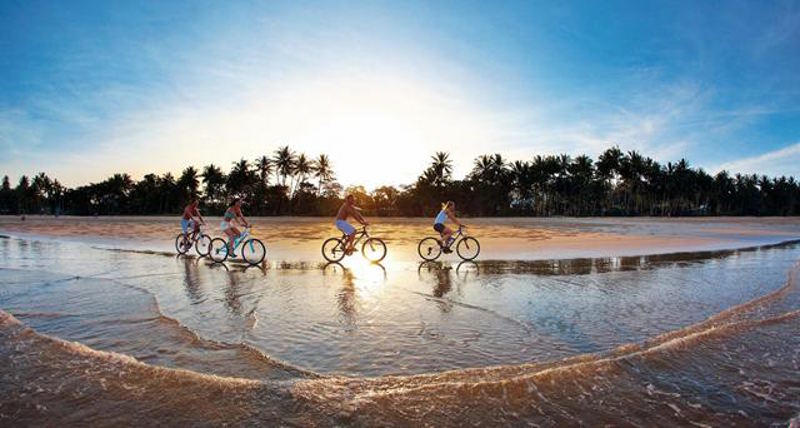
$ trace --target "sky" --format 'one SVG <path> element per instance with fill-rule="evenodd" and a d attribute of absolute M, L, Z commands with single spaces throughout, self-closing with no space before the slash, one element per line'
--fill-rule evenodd
<path fill-rule="evenodd" d="M 202 166 L 213 163 L 228 171 L 234 161 L 272 154 L 282 144 L 311 157 L 328 154 L 341 184 L 392 185 L 413 183 L 436 151 L 448 151 L 455 162 L 455 177 L 467 174 L 476 155 L 498 152 L 513 160 L 527 160 L 538 154 L 597 155 L 610 146 L 639 151 L 664 163 L 684 158 L 712 173 L 725 169 L 732 172 L 800 176 L 800 1 L 519 1 L 285 1 L 58 1 L 0 0 L 0 175 L 18 176 L 44 171 L 70 187 L 99 181 L 116 172 L 127 172 L 137 179 L 149 172 L 178 174 L 187 165 Z"/>

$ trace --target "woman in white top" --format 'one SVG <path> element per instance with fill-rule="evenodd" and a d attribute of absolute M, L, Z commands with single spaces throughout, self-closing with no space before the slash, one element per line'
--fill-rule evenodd
<path fill-rule="evenodd" d="M 453 231 L 443 223 L 449 219 L 461 227 L 464 225 L 455 217 L 455 204 L 452 200 L 442 204 L 442 208 L 435 218 L 433 227 L 442 237 L 441 243 L 444 252 L 449 253 L 453 250 L 449 250 L 450 241 Z"/>

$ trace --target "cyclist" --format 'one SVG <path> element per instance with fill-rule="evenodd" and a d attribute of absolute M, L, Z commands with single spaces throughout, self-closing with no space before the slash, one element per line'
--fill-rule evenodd
<path fill-rule="evenodd" d="M 448 201 L 442 204 L 442 208 L 435 218 L 433 227 L 435 231 L 439 233 L 441 237 L 440 244 L 442 246 L 443 252 L 450 253 L 453 251 L 448 247 L 452 244 L 451 239 L 453 231 L 444 224 L 449 219 L 460 227 L 465 226 L 455 217 L 455 203 L 452 201 Z"/>
<path fill-rule="evenodd" d="M 367 226 L 368 222 L 364 219 L 360 213 L 361 209 L 354 205 L 355 200 L 354 196 L 351 194 L 346 197 L 344 202 L 339 209 L 336 217 L 335 226 L 347 236 L 346 250 L 345 251 L 347 255 L 353 254 L 354 246 L 354 242 L 356 230 L 353 226 L 348 223 L 347 220 L 350 216 L 354 217 L 360 224 Z"/>
<path fill-rule="evenodd" d="M 228 241 L 229 255 L 232 257 L 236 257 L 234 250 L 234 241 L 242 234 L 233 223 L 234 218 L 239 223 L 245 227 L 249 227 L 249 224 L 242 214 L 241 207 L 242 201 L 236 197 L 225 211 L 220 227 L 223 233 L 229 238 Z"/>
<path fill-rule="evenodd" d="M 199 225 L 201 224 L 206 225 L 205 221 L 198 209 L 199 203 L 199 199 L 195 198 L 184 209 L 181 221 L 181 225 L 184 236 L 184 239 L 188 239 L 189 229 L 191 226 L 192 230 L 192 240 L 194 240 L 199 230 Z"/>

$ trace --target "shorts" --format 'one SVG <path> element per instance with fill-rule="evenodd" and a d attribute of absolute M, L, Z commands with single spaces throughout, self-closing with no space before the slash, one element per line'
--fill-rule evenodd
<path fill-rule="evenodd" d="M 441 234 L 445 229 L 445 225 L 442 223 L 436 223 L 433 225 L 433 229 L 437 232 Z"/>
<path fill-rule="evenodd" d="M 220 228 L 222 232 L 224 232 L 229 228 L 231 227 L 231 223 L 226 221 L 222 221 L 220 225 Z"/>
<path fill-rule="evenodd" d="M 346 235 L 351 235 L 355 233 L 356 229 L 351 225 L 345 221 L 343 220 L 336 220 L 335 224 L 337 228 L 341 231 Z"/>
<path fill-rule="evenodd" d="M 194 224 L 193 220 L 189 219 L 181 219 L 181 227 L 184 234 L 188 233 L 190 229 L 194 230 Z"/>

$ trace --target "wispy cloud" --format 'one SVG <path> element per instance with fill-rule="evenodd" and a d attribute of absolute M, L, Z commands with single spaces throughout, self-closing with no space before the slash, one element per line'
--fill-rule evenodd
<path fill-rule="evenodd" d="M 789 146 L 755 156 L 743 158 L 738 160 L 721 164 L 712 169 L 715 173 L 724 170 L 734 174 L 737 173 L 765 175 L 772 176 L 792 176 L 800 178 L 800 142 Z"/>
<path fill-rule="evenodd" d="M 613 144 L 668 162 L 683 157 L 707 169 L 776 148 L 777 141 L 796 141 L 799 129 L 797 58 L 796 6 L 732 5 L 716 14 L 674 8 L 651 14 L 654 5 L 615 11 L 589 2 L 551 8 L 522 3 L 499 9 L 478 4 L 456 10 L 436 4 L 380 3 L 344 7 L 337 3 L 227 3 L 223 11 L 177 3 L 121 4 L 108 10 L 87 4 L 51 10 L 44 18 L 20 2 L 8 16 L 27 16 L 26 20 L 2 18 L 0 56 L 0 98 L 0 169 L 14 176 L 44 169 L 71 185 L 100 180 L 112 172 L 161 173 L 212 162 L 226 168 L 240 157 L 251 159 L 285 144 L 310 155 L 329 153 L 343 184 L 398 184 L 413 181 L 436 150 L 450 151 L 456 163 L 455 176 L 467 174 L 478 154 L 500 152 L 513 159 L 529 159 L 536 154 L 596 155 Z M 775 161 L 752 162 L 754 172 L 773 173 Z M 57 26 L 69 36 L 53 39 L 51 29 Z M 753 30 L 750 18 L 764 24 Z"/>

